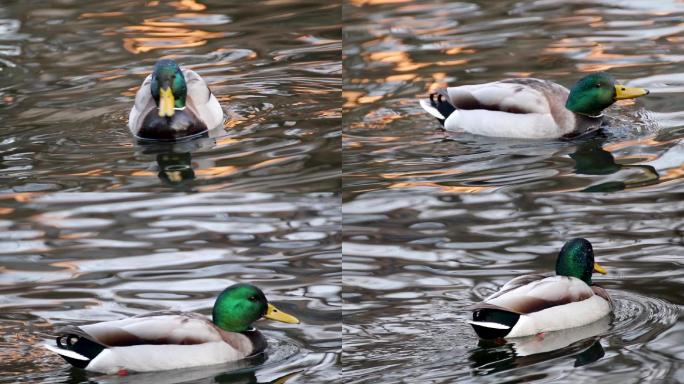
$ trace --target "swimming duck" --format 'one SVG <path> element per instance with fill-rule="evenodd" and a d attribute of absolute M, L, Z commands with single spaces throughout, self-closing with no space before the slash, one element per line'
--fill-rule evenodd
<path fill-rule="evenodd" d="M 603 109 L 611 106 L 616 100 L 631 99 L 649 94 L 649 90 L 639 88 L 630 88 L 616 83 L 610 73 L 598 72 L 586 76 L 579 80 L 570 91 L 566 88 L 553 82 L 532 78 L 516 78 L 483 84 L 443 88 L 430 95 L 429 100 L 420 100 L 420 105 L 430 114 L 438 119 L 446 130 L 498 137 L 540 139 L 558 138 L 569 134 L 580 134 L 600 127 Z"/>
<path fill-rule="evenodd" d="M 565 243 L 560 252 L 556 264 L 556 275 L 542 274 L 525 275 L 515 278 L 508 282 L 497 292 L 491 295 L 481 302 L 472 306 L 473 320 L 469 322 L 479 337 L 485 339 L 528 336 L 546 332 L 582 326 L 598 320 L 612 312 L 613 304 L 606 290 L 592 283 L 592 272 L 607 273 L 595 260 L 591 242 L 582 238 L 576 238 Z"/>
<path fill-rule="evenodd" d="M 170 141 L 196 135 L 217 127 L 223 123 L 224 116 L 222 108 L 204 80 L 196 73 L 189 69 L 181 69 L 173 59 L 160 59 L 154 66 L 153 73 L 144 80 L 136 95 L 135 103 L 129 115 L 128 127 L 135 136 L 142 139 Z"/>
<path fill-rule="evenodd" d="M 262 318 L 295 324 L 299 323 L 298 319 L 279 310 L 269 303 L 261 290 L 251 284 L 235 284 L 225 289 L 218 297 L 213 308 L 212 321 L 199 314 L 167 311 L 137 316 L 128 319 L 111 321 L 82 326 L 68 326 L 60 330 L 56 347 L 45 343 L 46 348 L 58 354 L 74 366 L 91 371 L 109 374 L 125 371 L 145 372 L 219 364 L 243 359 L 263 352 L 267 344 L 263 335 L 250 325 L 255 321 Z"/>

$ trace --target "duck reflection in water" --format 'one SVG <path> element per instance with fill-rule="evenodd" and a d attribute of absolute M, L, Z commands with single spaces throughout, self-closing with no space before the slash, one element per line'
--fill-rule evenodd
<path fill-rule="evenodd" d="M 165 184 L 176 187 L 192 183 L 196 176 L 192 161 L 192 153 L 198 151 L 212 149 L 216 144 L 216 140 L 206 133 L 201 136 L 188 140 L 171 143 L 167 142 L 137 141 L 142 154 L 149 155 L 155 155 L 157 164 L 157 174 L 160 180 Z"/>
<path fill-rule="evenodd" d="M 606 334 L 610 328 L 611 316 L 606 316 L 595 322 L 581 327 L 572 328 L 524 337 L 506 339 L 486 340 L 480 340 L 477 348 L 471 352 L 469 359 L 475 375 L 486 375 L 510 369 L 523 367 L 562 357 L 568 357 L 574 359 L 574 367 L 585 365 L 596 361 L 603 357 L 605 353 L 600 342 L 601 336 Z"/>
<path fill-rule="evenodd" d="M 195 173 L 192 167 L 192 160 L 190 151 L 185 153 L 169 153 L 157 154 L 158 174 L 159 178 L 166 184 L 171 185 L 177 185 L 182 184 L 187 181 L 195 179 Z"/>
<path fill-rule="evenodd" d="M 659 179 L 659 174 L 653 166 L 636 164 L 618 164 L 611 153 L 602 147 L 607 140 L 604 133 L 599 132 L 591 137 L 581 139 L 577 139 L 575 152 L 569 155 L 575 162 L 575 173 L 578 175 L 603 176 L 582 191 L 587 192 L 607 192 L 618 191 L 630 188 L 643 186 L 657 183 Z"/>

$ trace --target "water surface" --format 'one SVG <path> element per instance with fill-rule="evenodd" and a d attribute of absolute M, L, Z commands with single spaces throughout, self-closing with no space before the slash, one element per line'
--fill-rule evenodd
<path fill-rule="evenodd" d="M 0 6 L 0 177 L 2 191 L 25 192 L 48 191 L 208 191 L 221 190 L 262 191 L 335 191 L 339 185 L 340 161 L 341 5 L 324 1 L 268 1 L 256 2 L 188 0 L 178 1 L 127 1 L 25 0 L 4 2 Z M 171 58 L 201 74 L 221 103 L 228 121 L 209 137 L 180 145 L 139 145 L 130 135 L 126 123 L 137 89 L 158 58 Z"/>
<path fill-rule="evenodd" d="M 339 380 L 339 355 L 341 347 L 341 271 L 339 198 L 328 194 L 293 196 L 262 194 L 167 194 L 161 197 L 151 194 L 94 194 L 18 195 L 6 197 L 0 205 L 0 382 L 55 383 L 115 382 L 142 383 L 202 382 L 287 383 L 329 382 Z M 210 315 L 214 300 L 220 291 L 235 282 L 249 282 L 261 287 L 271 302 L 300 318 L 301 324 L 295 325 L 261 320 L 255 324 L 270 341 L 266 356 L 230 364 L 178 371 L 135 374 L 123 378 L 87 373 L 72 367 L 57 356 L 39 346 L 42 342 L 53 342 L 54 330 L 66 324 L 81 324 L 119 319 L 158 310 L 190 311 Z"/>
<path fill-rule="evenodd" d="M 344 188 L 349 194 L 382 189 L 417 189 L 447 192 L 468 192 L 488 190 L 538 191 L 620 190 L 649 187 L 681 179 L 684 156 L 684 47 L 684 4 L 677 1 L 559 1 L 553 0 L 523 1 L 395 1 L 351 0 L 344 7 L 343 57 L 344 69 Z M 448 134 L 439 130 L 439 123 L 418 106 L 417 100 L 436 88 L 450 85 L 483 83 L 513 77 L 535 77 L 554 81 L 568 87 L 585 74 L 599 70 L 608 71 L 625 84 L 648 88 L 652 95 L 632 101 L 621 102 L 607 112 L 610 125 L 601 135 L 574 141 L 547 140 L 541 141 L 500 139 L 464 134 Z"/>
<path fill-rule="evenodd" d="M 396 383 L 400 382 L 443 383 L 606 383 L 606 378 L 619 383 L 684 382 L 683 357 L 684 320 L 681 316 L 684 287 L 684 206 L 680 189 L 660 189 L 658 197 L 630 192 L 607 194 L 570 193 L 553 195 L 539 194 L 429 194 L 400 191 L 369 192 L 344 204 L 343 283 L 344 312 L 343 341 L 344 383 Z M 553 271 L 558 252 L 567 239 L 583 236 L 592 242 L 597 260 L 609 271 L 607 276 L 595 275 L 594 281 L 606 288 L 615 302 L 614 317 L 584 327 L 527 338 L 509 339 L 505 343 L 481 342 L 466 321 L 472 316 L 467 307 L 492 293 L 510 279 L 523 274 Z"/>

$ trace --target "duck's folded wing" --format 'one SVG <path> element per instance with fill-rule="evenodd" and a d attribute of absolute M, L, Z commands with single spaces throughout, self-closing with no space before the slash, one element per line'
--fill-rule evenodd
<path fill-rule="evenodd" d="M 513 312 L 521 314 L 528 314 L 552 307 L 562 305 L 587 299 L 594 295 L 593 289 L 581 280 L 576 278 L 563 276 L 553 276 L 540 279 L 529 278 L 533 281 L 524 284 L 522 279 L 510 285 L 508 289 L 498 292 L 484 300 L 480 305 L 495 306 Z M 530 275 L 539 277 L 541 275 Z M 474 307 L 478 307 L 477 303 Z"/>
<path fill-rule="evenodd" d="M 467 85 L 455 87 L 450 87 L 440 93 L 446 95 L 451 104 L 457 109 L 464 110 L 483 110 L 498 111 L 517 114 L 552 113 L 548 95 L 563 91 L 555 88 L 553 83 L 535 79 L 511 79 L 496 82 L 474 85 Z"/>
<path fill-rule="evenodd" d="M 109 347 L 154 344 L 175 344 L 188 345 L 219 341 L 223 340 L 222 336 L 208 319 L 190 314 L 167 314 L 169 315 L 146 316 L 137 317 L 82 326 L 78 328 L 89 337 L 102 344 Z"/>
<path fill-rule="evenodd" d="M 595 295 L 596 295 L 606 300 L 609 304 L 611 309 L 615 308 L 614 307 L 614 304 L 612 299 L 604 288 L 598 285 L 594 284 L 590 286 L 592 287 L 591 288 Z"/>
<path fill-rule="evenodd" d="M 152 75 L 148 75 L 137 92 L 135 99 L 134 105 L 130 112 L 128 126 L 132 133 L 135 134 L 139 131 L 145 116 L 153 109 L 157 107 L 152 96 L 150 87 Z"/>
<path fill-rule="evenodd" d="M 223 124 L 224 117 L 222 108 L 206 83 L 197 73 L 189 69 L 183 69 L 182 71 L 186 81 L 187 87 L 187 95 L 186 106 L 191 109 L 193 113 L 201 119 L 209 129 L 215 128 Z"/>
<path fill-rule="evenodd" d="M 519 276 L 512 279 L 507 282 L 495 293 L 489 296 L 486 300 L 488 300 L 525 285 L 550 277 L 555 275 L 552 273 L 544 273 L 542 274 L 532 274 Z"/>

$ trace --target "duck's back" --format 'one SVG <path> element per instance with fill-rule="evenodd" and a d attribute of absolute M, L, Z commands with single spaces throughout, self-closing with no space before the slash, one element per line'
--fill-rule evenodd
<path fill-rule="evenodd" d="M 595 294 L 591 287 L 581 280 L 573 277 L 540 275 L 527 275 L 513 279 L 504 285 L 501 290 L 486 298 L 483 303 L 493 305 L 520 314 L 527 314 L 540 311 L 551 307 L 563 305 L 588 299 Z"/>

